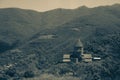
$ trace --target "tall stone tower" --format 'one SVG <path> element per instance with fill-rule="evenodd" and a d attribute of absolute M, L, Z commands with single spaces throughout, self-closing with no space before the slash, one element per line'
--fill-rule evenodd
<path fill-rule="evenodd" d="M 78 39 L 74 47 L 74 54 L 73 52 L 74 57 L 79 59 L 80 61 L 82 58 L 83 53 L 84 49 L 83 51 L 83 45 L 80 39 Z"/>

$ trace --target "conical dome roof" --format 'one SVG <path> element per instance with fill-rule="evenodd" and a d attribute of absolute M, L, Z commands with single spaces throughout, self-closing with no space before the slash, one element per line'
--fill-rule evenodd
<path fill-rule="evenodd" d="M 80 39 L 78 39 L 75 45 L 75 47 L 83 47 L 83 45 Z"/>

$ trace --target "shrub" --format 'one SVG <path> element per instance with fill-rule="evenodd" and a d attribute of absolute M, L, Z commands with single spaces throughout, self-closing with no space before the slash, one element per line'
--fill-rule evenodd
<path fill-rule="evenodd" d="M 24 73 L 24 77 L 27 78 L 31 78 L 35 76 L 33 71 L 27 71 Z"/>
<path fill-rule="evenodd" d="M 7 78 L 1 77 L 0 76 L 0 80 L 9 80 Z"/>
<path fill-rule="evenodd" d="M 5 74 L 11 76 L 9 77 L 13 77 L 16 73 L 16 70 L 14 69 L 10 69 L 8 70 L 7 70 Z"/>

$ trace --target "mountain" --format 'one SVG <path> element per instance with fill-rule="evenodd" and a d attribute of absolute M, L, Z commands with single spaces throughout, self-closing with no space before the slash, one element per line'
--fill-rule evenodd
<path fill-rule="evenodd" d="M 14 46 L 15 41 L 17 43 L 22 41 L 28 38 L 34 34 L 37 29 L 37 27 L 38 27 L 41 25 L 37 23 L 39 22 L 35 22 L 39 20 L 36 20 L 40 18 L 37 18 L 41 15 L 40 14 L 36 12 L 32 11 L 19 9 L 15 8 L 8 8 L 6 9 L 0 9 L 0 42 L 3 42 L 7 44 L 6 46 L 12 46 L 10 47 Z M 0 48 L 4 47 L 2 46 L 0 46 Z M 1 53 L 1 49 L 0 50 Z M 34 23 L 31 23 L 32 22 Z M 7 48 L 6 49 L 7 51 Z"/>
<path fill-rule="evenodd" d="M 0 59 L 0 70 L 3 66 L 8 66 L 12 65 L 11 67 L 7 69 L 3 69 L 4 73 L 0 74 L 3 77 L 11 78 L 12 79 L 18 77 L 23 78 L 24 73 L 26 73 L 26 71 L 32 70 L 32 72 L 27 72 L 27 75 L 32 75 L 28 73 L 35 73 L 35 75 L 39 75 L 47 73 L 50 74 L 60 77 L 60 76 L 64 76 L 67 72 L 73 72 L 75 77 L 79 80 L 79 79 L 84 80 L 119 80 L 120 68 L 119 69 L 120 60 L 119 62 L 120 56 L 120 50 L 120 36 L 120 14 L 119 16 L 120 11 L 120 7 L 119 3 L 111 6 L 104 6 L 92 8 L 88 8 L 84 6 L 81 7 L 76 9 L 71 10 L 69 9 L 57 9 L 45 12 L 39 12 L 28 10 L 26 10 L 15 8 L 0 9 L 0 52 L 1 50 Z M 72 52 L 76 41 L 79 37 L 83 43 L 85 52 L 90 53 L 94 56 L 99 56 L 103 59 L 102 60 L 93 62 L 91 63 L 85 63 L 81 62 L 78 64 L 73 63 L 71 64 L 65 64 L 61 63 L 63 54 Z"/>
<path fill-rule="evenodd" d="M 35 34 L 40 31 L 47 28 L 53 28 L 58 25 L 64 24 L 64 23 L 68 22 L 74 18 L 78 17 L 79 13 L 77 13 L 72 10 L 59 9 L 46 12 L 42 13 L 44 12 L 38 12 L 30 10 L 25 10 L 17 8 L 8 8 L 4 9 L 0 9 L 0 34 L 1 34 L 0 38 L 0 42 L 3 42 L 7 44 L 7 46 L 5 47 L 14 46 L 15 42 L 18 43 L 22 43 L 26 40 L 28 39 Z M 81 16 L 84 15 L 84 14 L 81 14 Z M 81 12 L 83 13 L 81 10 L 80 14 Z M 7 50 L 7 49 L 8 48 L 4 49 Z M 1 47 L 3 47 L 2 45 Z M 85 11 L 86 13 L 86 10 Z"/>

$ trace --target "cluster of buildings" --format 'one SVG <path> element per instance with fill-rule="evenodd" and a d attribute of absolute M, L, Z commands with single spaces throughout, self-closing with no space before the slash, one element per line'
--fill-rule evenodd
<path fill-rule="evenodd" d="M 84 50 L 83 45 L 80 39 L 78 39 L 74 47 L 74 49 L 72 53 L 73 54 L 64 54 L 63 57 L 63 62 L 67 63 L 72 62 L 73 62 L 77 63 L 82 61 L 83 62 L 92 62 L 94 60 L 101 60 L 101 58 L 99 57 L 93 57 L 92 54 L 84 53 Z"/>

